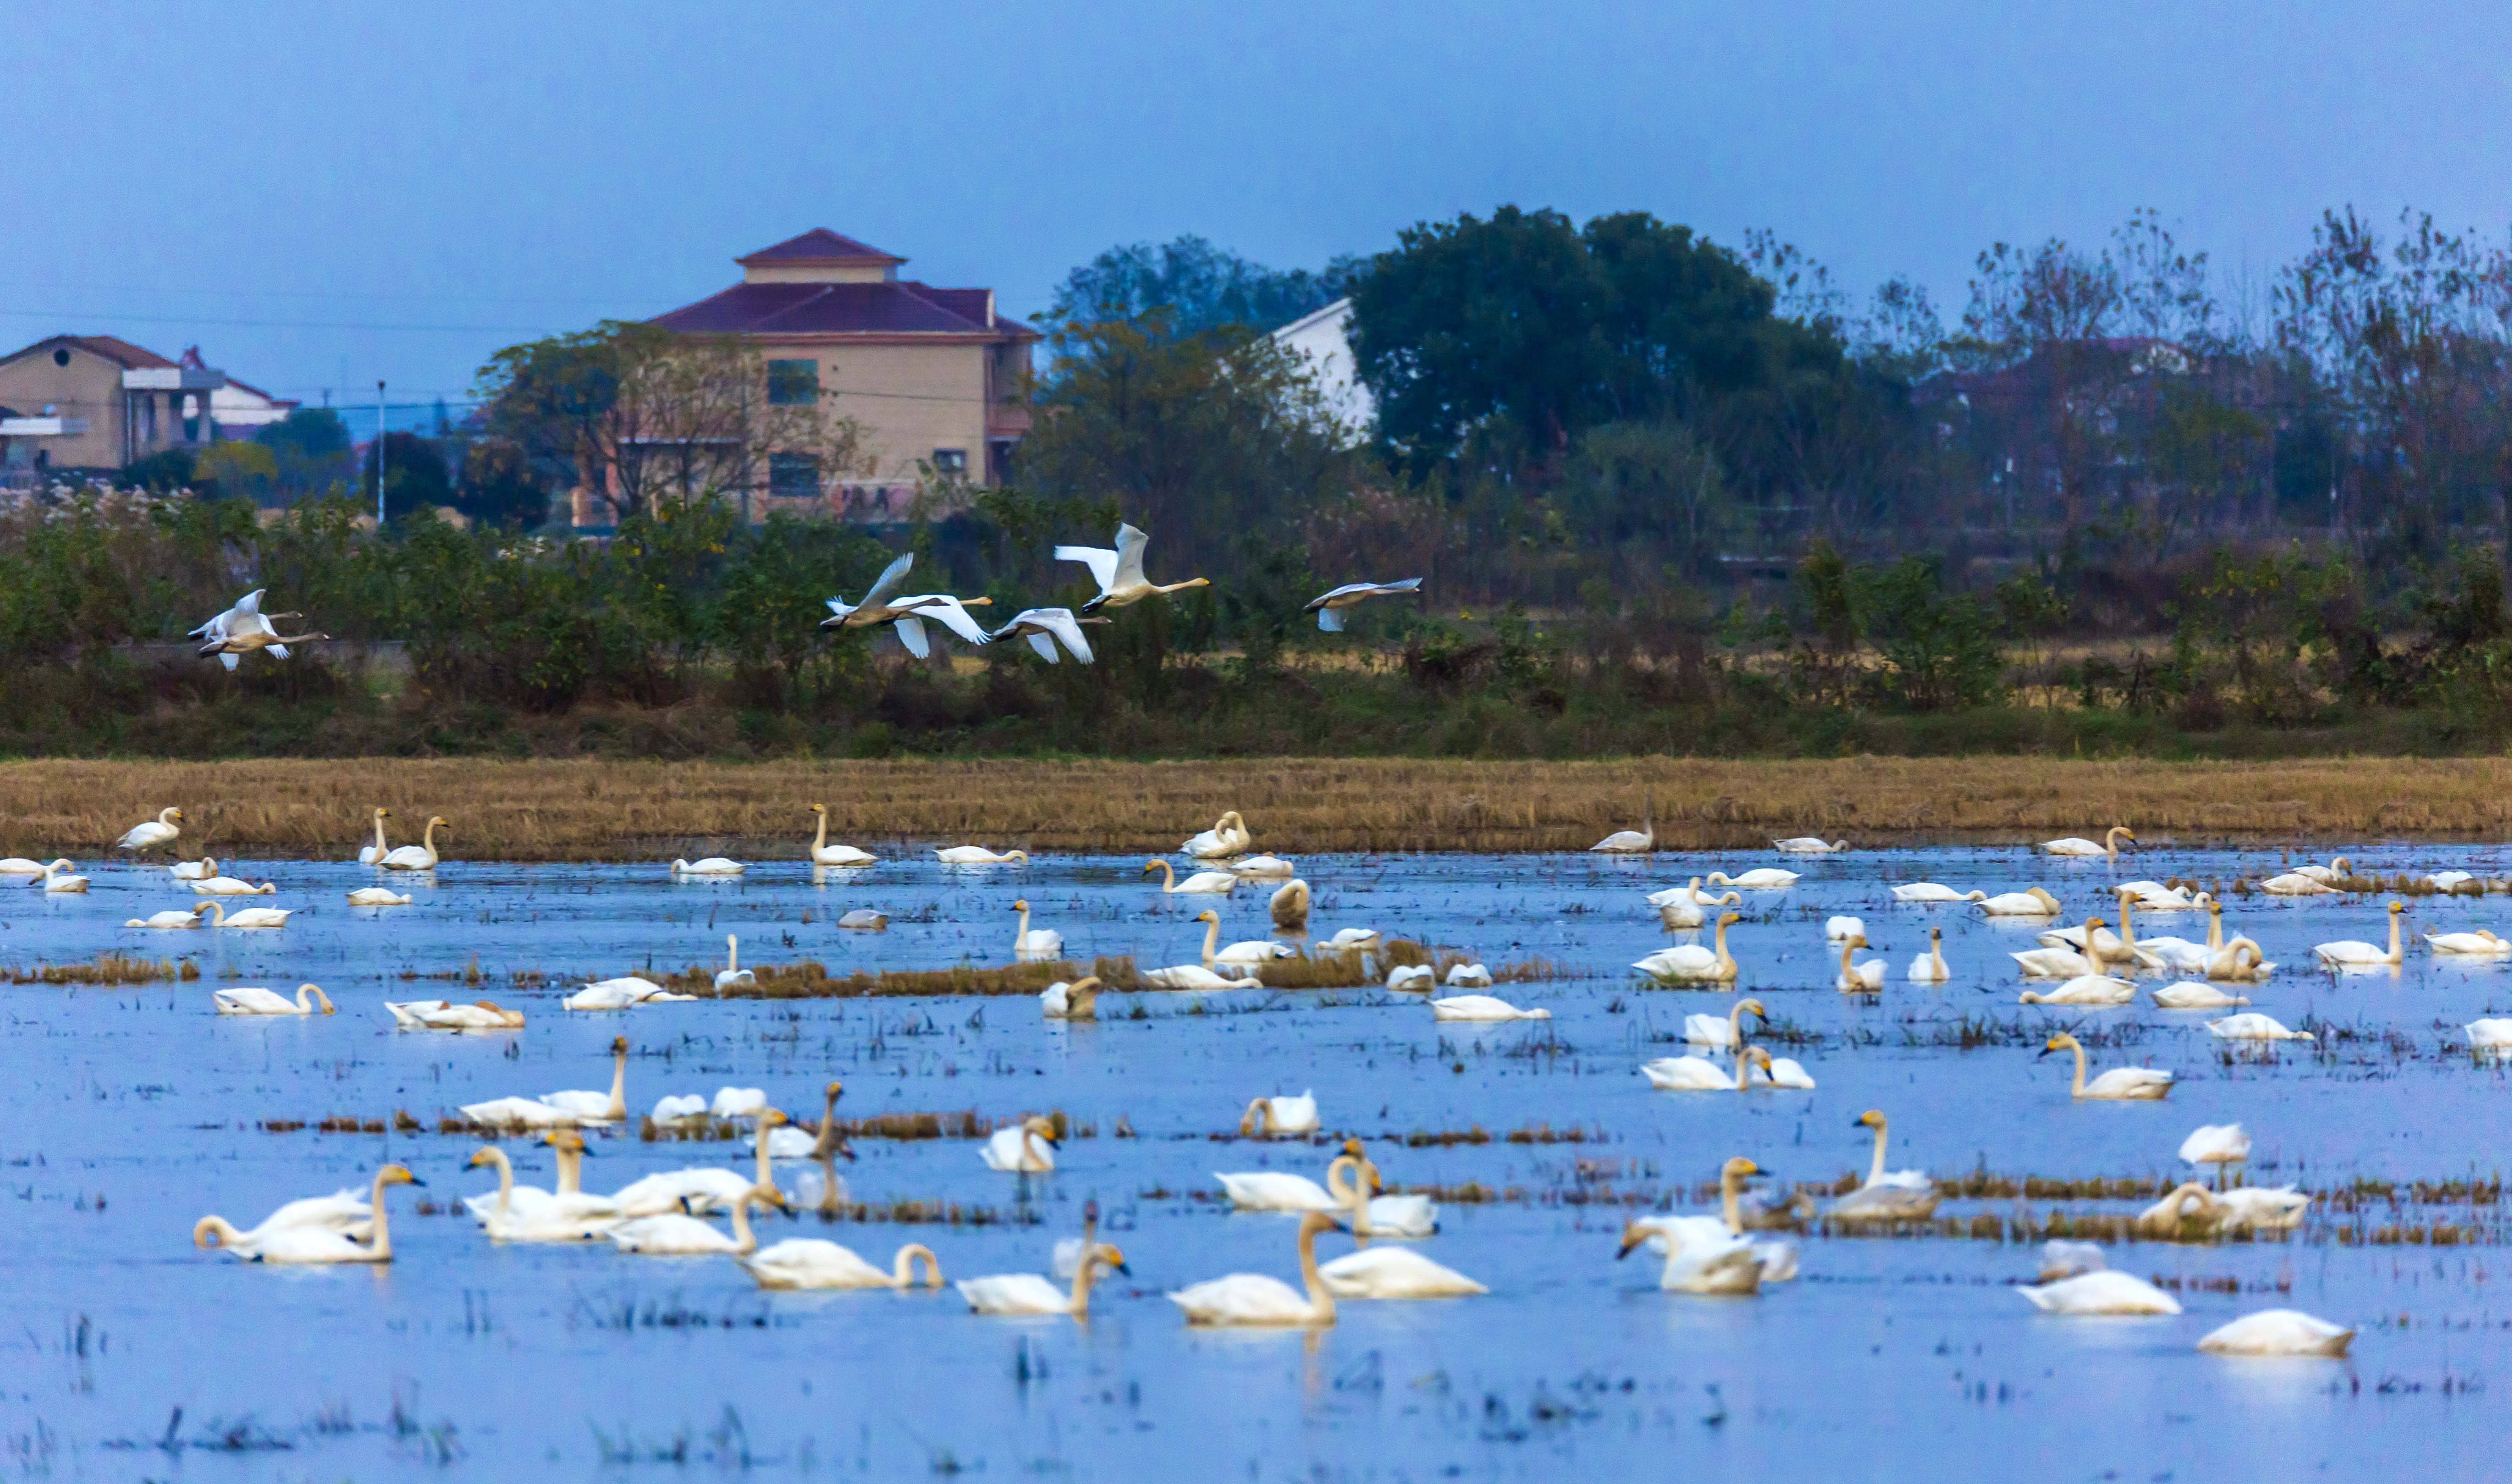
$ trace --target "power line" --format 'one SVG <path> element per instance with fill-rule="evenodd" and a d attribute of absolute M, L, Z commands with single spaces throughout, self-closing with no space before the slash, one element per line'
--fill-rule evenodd
<path fill-rule="evenodd" d="M 137 314 L 115 312 L 0 309 L 0 316 L 51 320 L 57 322 L 76 321 L 215 326 L 224 328 L 269 328 L 396 332 L 445 332 L 544 334 L 562 332 L 547 325 L 526 326 L 500 325 L 404 325 L 338 322 L 298 322 Z"/>

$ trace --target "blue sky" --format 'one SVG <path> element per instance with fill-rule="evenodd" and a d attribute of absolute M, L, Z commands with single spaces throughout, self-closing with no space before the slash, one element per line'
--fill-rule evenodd
<path fill-rule="evenodd" d="M 2093 239 L 2143 205 L 2256 285 L 2303 244 L 2321 208 L 2353 204 L 2384 219 L 2409 203 L 2500 238 L 2512 205 L 2512 8 L 2497 4 L 2013 3 L 1538 5 L 926 5 L 571 3 L 387 5 L 88 1 L 4 7 L 11 62 L 0 85 L 0 338 L 12 346 L 60 330 L 116 332 L 169 353 L 196 340 L 231 373 L 310 401 L 327 385 L 458 396 L 487 351 L 528 335 L 673 308 L 732 281 L 734 254 L 823 224 L 903 254 L 929 283 L 995 286 L 1012 313 L 1039 309 L 1064 272 L 1108 244 L 1195 232 L 1282 267 L 1384 247 L 1404 224 L 1511 202 L 1587 215 L 1641 208 L 1729 241 L 1767 224 L 1859 286 L 1906 271 L 1957 312 L 1971 256 L 1992 240 Z"/>

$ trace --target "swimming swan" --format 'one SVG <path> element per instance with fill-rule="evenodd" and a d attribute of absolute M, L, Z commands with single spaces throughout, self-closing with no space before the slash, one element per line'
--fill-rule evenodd
<path fill-rule="evenodd" d="M 1298 1260 L 1306 1295 L 1270 1275 L 1238 1273 L 1191 1285 L 1167 1296 L 1184 1310 L 1189 1325 L 1227 1326 L 1330 1326 L 1336 1322 L 1336 1298 L 1320 1273 L 1314 1249 L 1317 1233 L 1338 1228 L 1337 1218 L 1323 1211 L 1312 1211 L 1302 1217 L 1297 1233 Z"/>
<path fill-rule="evenodd" d="M 202 904 L 201 909 L 212 915 L 212 925 L 220 928 L 249 929 L 272 929 L 284 927 L 293 911 L 269 908 L 249 908 L 229 914 L 218 900 L 213 899 Z"/>
<path fill-rule="evenodd" d="M 1754 868 L 1731 879 L 1723 873 L 1713 872 L 1707 879 L 1707 884 L 1714 886 L 1732 886 L 1751 890 L 1779 890 L 1790 887 L 1801 879 L 1800 874 L 1774 868 Z"/>
<path fill-rule="evenodd" d="M 320 1001 L 321 1013 L 328 1015 L 334 1013 L 334 1005 L 320 986 L 301 983 L 293 1001 L 266 988 L 248 987 L 215 991 L 213 996 L 218 1014 L 252 1016 L 303 1016 L 315 1013 L 309 1000 Z"/>
<path fill-rule="evenodd" d="M 613 1038 L 614 1076 L 609 1092 L 564 1091 L 547 1094 L 536 1100 L 509 1097 L 460 1107 L 460 1111 L 473 1122 L 487 1125 L 516 1124 L 528 1127 L 549 1127 L 581 1122 L 617 1122 L 627 1118 L 623 1082 L 630 1045 L 624 1036 Z"/>
<path fill-rule="evenodd" d="M 949 847 L 936 847 L 935 855 L 942 864 L 965 866 L 982 865 L 1017 864 L 1025 867 L 1030 863 L 1026 851 L 1017 849 L 999 853 L 982 846 L 963 845 Z"/>
<path fill-rule="evenodd" d="M 2201 1352 L 2242 1356 L 2315 1356 L 2343 1358 L 2356 1332 L 2295 1309 L 2276 1308 L 2246 1315 L 2211 1332 L 2198 1343 Z"/>
<path fill-rule="evenodd" d="M 794 1238 L 764 1247 L 735 1261 L 765 1289 L 779 1291 L 885 1288 L 903 1290 L 919 1285 L 940 1288 L 944 1281 L 938 1260 L 929 1248 L 918 1242 L 898 1247 L 890 1269 L 883 1271 L 840 1243 L 820 1238 Z"/>
<path fill-rule="evenodd" d="M 1656 846 L 1653 824 L 1653 800 L 1644 808 L 1644 825 L 1641 831 L 1623 830 L 1612 833 L 1589 848 L 1590 853 L 1635 854 L 1652 852 Z"/>
<path fill-rule="evenodd" d="M 2137 993 L 2134 984 L 2125 980 L 2097 973 L 2073 977 L 2048 993 L 2025 991 L 2019 997 L 2019 1003 L 2039 1004 L 2108 1006 L 2125 1004 L 2134 1000 Z"/>
<path fill-rule="evenodd" d="M 1852 963 L 1855 950 L 1869 946 L 1863 932 L 1847 938 L 1841 945 L 1840 968 L 1835 987 L 1842 993 L 1880 993 L 1884 987 L 1887 964 L 1881 957 L 1863 963 Z"/>
<path fill-rule="evenodd" d="M 1644 1246 L 1662 1243 L 1668 1259 L 1659 1282 L 1662 1289 L 1711 1296 L 1746 1297 L 1757 1295 L 1763 1279 L 1763 1257 L 1752 1243 L 1736 1234 L 1734 1220 L 1741 1181 L 1761 1171 L 1750 1159 L 1730 1158 L 1721 1169 L 1722 1209 L 1728 1220 L 1708 1218 L 1659 1218 L 1649 1223 L 1627 1223 L 1617 1253 L 1618 1261 Z"/>
<path fill-rule="evenodd" d="M 396 1030 L 428 1030 L 457 1033 L 479 1030 L 516 1030 L 525 1027 L 525 1013 L 504 1009 L 486 999 L 460 1006 L 442 999 L 420 1001 L 383 1003 L 394 1020 Z"/>
<path fill-rule="evenodd" d="M 1842 852 L 1850 848 L 1846 840 L 1826 842 L 1818 837 L 1799 837 L 1772 840 L 1774 847 L 1781 852 L 1806 854 Z"/>
<path fill-rule="evenodd" d="M 1749 1069 L 1758 1066 L 1768 1071 L 1769 1054 L 1760 1047 L 1738 1046 L 1733 1075 L 1707 1059 L 1695 1056 L 1656 1059 L 1641 1065 L 1640 1070 L 1656 1090 L 1682 1091 L 1745 1091 L 1748 1085 Z"/>
<path fill-rule="evenodd" d="M 1487 1295 L 1489 1288 L 1464 1274 L 1403 1247 L 1381 1246 L 1359 1250 L 1322 1265 L 1318 1270 L 1327 1287 L 1340 1300 L 1421 1300 Z"/>
<path fill-rule="evenodd" d="M 632 975 L 591 982 L 562 1001 L 564 1008 L 575 1011 L 602 1011 L 624 1010 L 649 1003 L 693 1001 L 698 996 L 669 992 L 662 986 L 641 976 Z"/>
<path fill-rule="evenodd" d="M 1296 879 L 1288 881 L 1275 892 L 1269 902 L 1269 914 L 1277 928 L 1296 930 L 1305 929 L 1308 925 L 1312 905 L 1312 891 L 1304 880 Z"/>
<path fill-rule="evenodd" d="M 1698 890 L 1703 881 L 1696 876 L 1688 885 L 1650 895 L 1649 901 L 1660 908 L 1662 927 L 1678 930 L 1700 928 L 1707 922 L 1706 908 L 1741 905 L 1741 894 L 1732 890 L 1716 896 L 1703 894 Z"/>
<path fill-rule="evenodd" d="M 1892 886 L 1891 891 L 1898 903 L 1981 903 L 1988 900 L 1988 894 L 1979 889 L 1963 893 L 1939 883 L 1924 881 Z"/>
<path fill-rule="evenodd" d="M 1229 867 L 1234 873 L 1245 878 L 1274 879 L 1290 878 L 1296 875 L 1296 867 L 1293 862 L 1275 855 L 1257 855 L 1235 861 Z"/>
<path fill-rule="evenodd" d="M 2262 1040 L 2314 1040 L 2310 1033 L 2290 1030 L 2270 1016 L 2256 1012 L 2245 1012 L 2209 1023 L 2208 1029 L 2217 1038 Z"/>
<path fill-rule="evenodd" d="M 2247 1162 L 2252 1151 L 2253 1141 L 2239 1122 L 2221 1125 L 2201 1125 L 2183 1141 L 2178 1152 L 2178 1158 L 2187 1163 L 2216 1165 L 2218 1183 L 2223 1179 L 2223 1165 Z"/>
<path fill-rule="evenodd" d="M 379 907 L 412 905 L 413 899 L 408 894 L 396 893 L 386 888 L 372 886 L 355 889 L 347 893 L 346 900 L 353 907 Z"/>
<path fill-rule="evenodd" d="M 1252 1099 L 1242 1115 L 1239 1130 L 1242 1137 L 1272 1137 L 1302 1136 L 1317 1132 L 1320 1126 L 1315 1097 L 1313 1090 L 1296 1097 L 1275 1096 Z"/>
<path fill-rule="evenodd" d="M 859 867 L 874 864 L 878 858 L 860 849 L 846 844 L 830 845 L 827 840 L 828 813 L 826 805 L 814 802 L 808 808 L 818 817 L 815 834 L 809 848 L 809 856 L 814 866 L 836 868 Z"/>
<path fill-rule="evenodd" d="M 2261 890 L 2268 894 L 2283 896 L 2310 896 L 2335 893 L 2335 888 L 2320 879 L 2298 874 L 2284 874 L 2265 879 L 2260 884 Z"/>
<path fill-rule="evenodd" d="M 1253 977 L 1229 978 L 1215 972 L 1208 965 L 1218 961 L 1214 953 L 1220 922 L 1218 913 L 1208 910 L 1197 915 L 1196 920 L 1207 926 L 1199 963 L 1176 965 L 1139 972 L 1138 979 L 1143 985 L 1160 989 L 1197 991 L 1262 988 L 1261 980 Z"/>
<path fill-rule="evenodd" d="M 2044 888 L 2033 886 L 2021 891 L 1979 898 L 1974 904 L 1986 916 L 2056 917 L 2062 909 L 2061 903 Z"/>
<path fill-rule="evenodd" d="M 375 865 L 391 850 L 385 836 L 384 822 L 390 811 L 380 805 L 372 810 L 374 838 L 373 843 L 360 847 L 357 853 L 357 861 L 363 865 Z"/>
<path fill-rule="evenodd" d="M 1061 1145 L 1053 1135 L 1053 1125 L 1045 1118 L 1033 1115 L 1015 1126 L 997 1130 L 980 1150 L 980 1156 L 989 1168 L 1000 1172 L 1040 1173 L 1055 1169 L 1055 1152 Z"/>
<path fill-rule="evenodd" d="M 1853 1122 L 1853 1127 L 1872 1128 L 1874 1136 L 1872 1162 L 1866 1180 L 1859 1189 L 1834 1201 L 1825 1214 L 1837 1221 L 1889 1221 L 1923 1220 L 1933 1215 L 1942 1198 L 1929 1176 L 1920 1170 L 1887 1171 L 1885 1167 L 1889 1128 L 1884 1113 L 1869 1110 Z"/>
<path fill-rule="evenodd" d="M 440 856 L 433 843 L 434 833 L 439 828 L 450 828 L 450 822 L 441 816 L 431 816 L 424 827 L 422 844 L 399 847 L 380 857 L 376 863 L 383 868 L 397 870 L 434 870 L 440 863 Z"/>
<path fill-rule="evenodd" d="M 203 906 L 188 910 L 172 910 L 155 913 L 145 919 L 136 918 L 126 920 L 124 927 L 158 929 L 196 929 L 203 926 L 202 916 L 207 907 Z"/>
<path fill-rule="evenodd" d="M 2389 905 L 2389 946 L 2386 953 L 2372 944 L 2354 940 L 2341 940 L 2316 945 L 2312 951 L 2323 965 L 2336 967 L 2357 967 L 2400 964 L 2404 961 L 2400 918 L 2405 909 L 2403 902 L 2395 901 Z"/>
<path fill-rule="evenodd" d="M 236 877 L 214 876 L 190 880 L 189 886 L 197 895 L 212 896 L 240 896 L 276 894 L 276 883 L 266 882 L 256 885 Z"/>
<path fill-rule="evenodd" d="M 1346 1139 L 1342 1154 L 1328 1164 L 1326 1188 L 1339 1208 L 1348 1212 L 1355 1238 L 1364 1248 L 1373 1237 L 1427 1238 L 1438 1233 L 1436 1205 L 1430 1197 L 1413 1194 L 1387 1194 L 1378 1169 L 1357 1139 Z"/>
<path fill-rule="evenodd" d="M 1158 870 L 1163 877 L 1162 892 L 1173 894 L 1230 894 L 1239 883 L 1239 878 L 1230 872 L 1197 872 L 1182 882 L 1178 880 L 1170 864 L 1161 858 L 1146 861 L 1143 872 L 1146 876 Z"/>
<path fill-rule="evenodd" d="M 361 1240 L 342 1229 L 325 1225 L 291 1225 L 255 1237 L 250 1247 L 236 1249 L 245 1260 L 287 1265 L 377 1264 L 393 1261 L 383 1192 L 390 1185 L 424 1185 L 401 1164 L 386 1164 L 377 1171 L 371 1189 L 370 1239 Z M 195 1241 L 200 1241 L 201 1228 L 195 1227 Z"/>
<path fill-rule="evenodd" d="M 2016 1291 L 2044 1312 L 2070 1315 L 2178 1315 L 2182 1307 L 2167 1293 L 2147 1281 L 2126 1273 L 2103 1269 L 2031 1286 L 2019 1287 Z"/>
<path fill-rule="evenodd" d="M 1050 985 L 1040 996 L 1042 1018 L 1052 1020 L 1096 1020 L 1095 1000 L 1102 985 L 1097 976 L 1088 976 L 1070 983 L 1060 981 Z"/>
<path fill-rule="evenodd" d="M 2191 981 L 2181 981 L 2152 992 L 2152 997 L 2159 1006 L 2169 1009 L 2210 1009 L 2248 1005 L 2252 1002 L 2245 996 L 2230 995 L 2208 984 Z"/>
<path fill-rule="evenodd" d="M 756 985 L 755 972 L 739 967 L 737 957 L 737 935 L 727 934 L 727 967 L 714 975 L 714 986 L 720 996 L 736 987 Z"/>
<path fill-rule="evenodd" d="M 1908 969 L 1907 978 L 1913 982 L 1943 983 L 1950 978 L 1949 970 L 1942 952 L 1942 927 L 1930 927 L 1930 949 L 1914 957 Z"/>
<path fill-rule="evenodd" d="M 1491 1022 L 1551 1019 L 1551 1011 L 1546 1007 L 1521 1008 L 1491 996 L 1468 995 L 1429 1000 L 1434 1020 L 1444 1022 Z"/>
<path fill-rule="evenodd" d="M 1192 837 L 1181 844 L 1179 852 L 1196 859 L 1220 859 L 1246 854 L 1252 843 L 1252 837 L 1237 810 L 1224 812 L 1214 827 Z"/>
<path fill-rule="evenodd" d="M 69 873 L 73 864 L 64 857 L 45 866 L 42 880 L 42 888 L 45 892 L 57 894 L 84 894 L 90 889 L 90 878 Z"/>
<path fill-rule="evenodd" d="M 2125 826 L 2114 826 L 2106 832 L 2102 842 L 2099 843 L 2087 839 L 2072 837 L 2044 841 L 2039 848 L 2052 855 L 2076 857 L 2117 856 L 2119 840 L 2124 838 L 2132 842 L 2137 840 L 2133 831 Z"/>
<path fill-rule="evenodd" d="M 1741 1044 L 1741 1019 L 1747 1012 L 1767 1019 L 1767 1011 L 1757 998 L 1747 997 L 1737 1001 L 1724 1017 L 1698 1013 L 1688 1014 L 1684 1020 L 1686 1041 L 1721 1049 L 1733 1049 Z"/>
<path fill-rule="evenodd" d="M 218 876 L 217 861 L 213 857 L 204 856 L 199 862 L 177 862 L 169 867 L 172 879 L 187 881 L 208 879 Z"/>
<path fill-rule="evenodd" d="M 731 1204 L 731 1234 L 718 1230 L 709 1223 L 687 1214 L 673 1213 L 630 1219 L 616 1224 L 608 1233 L 617 1249 L 625 1253 L 658 1256 L 718 1255 L 745 1256 L 757 1251 L 758 1243 L 748 1216 L 754 1204 L 785 1205 L 782 1196 L 771 1189 L 754 1188 L 742 1192 Z"/>
<path fill-rule="evenodd" d="M 731 877 L 743 874 L 747 867 L 742 863 L 723 856 L 710 856 L 694 861 L 675 857 L 670 866 L 671 874 L 677 878 L 688 876 L 705 877 Z"/>
<path fill-rule="evenodd" d="M 749 1179 L 732 1169 L 721 1166 L 693 1166 L 648 1175 L 613 1192 L 609 1198 L 626 1216 L 646 1216 L 684 1211 L 695 1213 L 726 1209 L 747 1191 L 764 1190 L 783 1198 L 773 1179 L 771 1143 L 764 1140 L 754 1148 L 754 1173 Z M 771 1133 L 786 1121 L 782 1112 L 771 1109 L 762 1112 L 758 1124 L 763 1133 Z"/>
<path fill-rule="evenodd" d="M 2481 928 L 2471 932 L 2430 933 L 2423 935 L 2430 951 L 2438 955 L 2485 956 L 2512 955 L 2512 941 L 2499 937 L 2488 929 Z"/>
<path fill-rule="evenodd" d="M 255 1228 L 240 1231 L 224 1218 L 214 1214 L 201 1218 L 192 1231 L 196 1247 L 221 1246 L 247 1257 L 279 1231 L 301 1227 L 322 1228 L 363 1240 L 371 1235 L 373 1205 L 361 1193 L 345 1187 L 331 1195 L 301 1198 L 282 1204 Z"/>
<path fill-rule="evenodd" d="M 1713 950 L 1695 944 L 1680 945 L 1658 951 L 1629 965 L 1660 984 L 1734 981 L 1740 968 L 1727 948 L 1727 929 L 1741 919 L 1740 914 L 1722 913 L 1716 924 Z"/>
<path fill-rule="evenodd" d="M 2106 1071 L 2089 1083 L 2086 1078 L 2086 1056 L 2080 1042 L 2070 1034 L 2061 1033 L 2052 1036 L 2035 1060 L 2061 1050 L 2074 1051 L 2075 1063 L 2071 1096 L 2078 1100 L 2159 1100 L 2168 1096 L 2175 1074 L 2168 1071 L 2140 1068 L 2117 1068 Z"/>

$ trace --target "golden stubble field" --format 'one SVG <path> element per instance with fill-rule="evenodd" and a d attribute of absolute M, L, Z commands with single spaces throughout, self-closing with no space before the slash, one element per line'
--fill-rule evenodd
<path fill-rule="evenodd" d="M 2512 832 L 2512 761 L 2398 759 L 2172 763 L 2019 759 L 1731 762 L 1654 758 L 1604 762 L 1433 762 L 1391 760 L 1252 760 L 1174 762 L 979 761 L 785 762 L 749 764 L 569 761 L 383 760 L 191 762 L 46 761 L 0 764 L 0 854 L 98 856 L 132 824 L 177 803 L 187 817 L 177 850 L 347 857 L 365 838 L 372 807 L 392 808 L 394 843 L 413 840 L 430 813 L 450 819 L 438 842 L 451 858 L 628 860 L 716 849 L 761 859 L 801 858 L 815 801 L 829 805 L 832 840 L 874 846 L 935 840 L 1062 850 L 1166 850 L 1235 807 L 1267 851 L 1580 849 L 1652 812 L 1663 848 L 1751 848 L 1778 835 L 1820 834 L 1865 845 L 2025 841 L 2128 823 L 2147 840 L 2302 844 L 2394 837 L 2494 840 Z"/>

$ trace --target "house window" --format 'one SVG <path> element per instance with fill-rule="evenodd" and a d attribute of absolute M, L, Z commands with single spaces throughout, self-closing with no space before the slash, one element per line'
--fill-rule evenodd
<path fill-rule="evenodd" d="M 767 399 L 770 405 L 812 405 L 816 403 L 819 391 L 817 360 L 767 360 Z"/>
<path fill-rule="evenodd" d="M 937 473 L 948 476 L 964 476 L 967 469 L 967 454 L 964 449 L 935 449 L 932 455 L 932 465 Z"/>
<path fill-rule="evenodd" d="M 787 498 L 815 498 L 822 493 L 818 459 L 809 453 L 770 453 L 768 469 L 768 492 L 773 496 Z"/>

